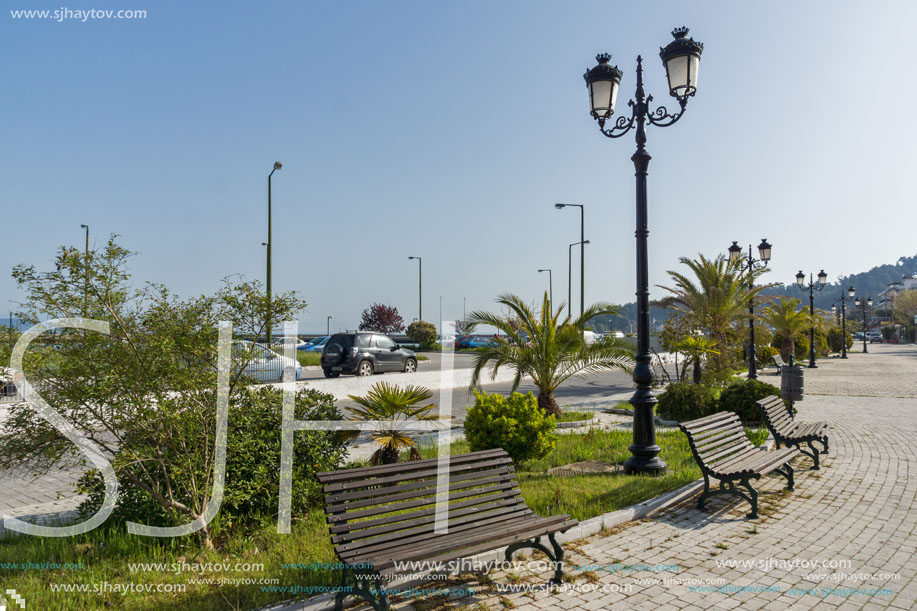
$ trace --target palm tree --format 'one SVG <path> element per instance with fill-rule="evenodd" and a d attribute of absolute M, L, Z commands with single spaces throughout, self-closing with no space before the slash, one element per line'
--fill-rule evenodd
<path fill-rule="evenodd" d="M 795 339 L 805 333 L 814 326 L 818 327 L 821 321 L 820 317 L 813 317 L 803 309 L 797 309 L 802 300 L 796 298 L 783 298 L 763 309 L 760 317 L 773 328 L 776 336 L 781 337 L 781 357 L 786 360 L 795 353 Z"/>
<path fill-rule="evenodd" d="M 771 285 L 760 285 L 749 289 L 749 284 L 767 270 L 741 271 L 741 260 L 731 261 L 721 254 L 713 259 L 708 259 L 700 253 L 695 261 L 682 256 L 679 260 L 693 272 L 695 279 L 674 271 L 667 271 L 675 283 L 674 287 L 659 286 L 672 294 L 656 303 L 683 312 L 694 328 L 702 330 L 718 347 L 720 352 L 711 356 L 711 367 L 720 372 L 728 370 L 730 330 L 734 323 L 748 318 L 748 303 L 759 296 L 760 292 Z"/>
<path fill-rule="evenodd" d="M 512 391 L 516 391 L 523 377 L 530 376 L 538 390 L 538 404 L 547 414 L 560 415 L 560 410 L 554 398 L 554 392 L 561 383 L 578 373 L 617 370 L 631 371 L 633 366 L 633 349 L 616 338 L 607 337 L 590 344 L 585 341 L 584 330 L 586 323 L 597 316 L 618 314 L 616 307 L 604 302 L 593 304 L 574 320 L 568 315 L 561 321 L 565 303 L 552 312 L 546 291 L 540 312 L 535 312 L 518 296 L 510 294 L 499 295 L 497 303 L 508 308 L 508 314 L 504 315 L 481 311 L 471 312 L 468 325 L 473 329 L 481 325 L 490 325 L 504 333 L 508 339 L 498 337 L 494 345 L 484 348 L 476 355 L 471 383 L 472 388 L 477 386 L 483 369 L 490 363 L 492 367 L 491 380 L 503 365 L 515 370 Z"/>
<path fill-rule="evenodd" d="M 403 424 L 412 419 L 416 420 L 437 421 L 438 416 L 428 413 L 436 407 L 435 404 L 417 405 L 431 398 L 432 394 L 430 390 L 424 387 L 414 386 L 401 387 L 384 382 L 373 386 L 365 397 L 349 395 L 350 399 L 357 403 L 359 407 L 348 408 L 354 415 L 347 420 L 366 420 L 387 421 L 380 429 L 373 431 L 373 439 L 380 446 L 369 460 L 372 465 L 397 463 L 400 458 L 400 451 L 407 448 L 411 449 L 411 461 L 422 458 L 415 446 L 415 440 L 402 430 Z M 359 430 L 340 431 L 342 439 L 348 441 L 358 438 Z"/>
<path fill-rule="evenodd" d="M 693 364 L 693 384 L 700 384 L 702 374 L 701 363 L 704 358 L 710 355 L 718 355 L 719 351 L 715 349 L 716 343 L 712 340 L 708 338 L 695 336 L 690 336 L 675 345 L 675 350 L 686 354 L 685 368 Z"/>

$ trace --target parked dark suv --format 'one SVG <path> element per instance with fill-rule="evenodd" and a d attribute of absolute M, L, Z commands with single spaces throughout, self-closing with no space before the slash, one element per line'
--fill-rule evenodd
<path fill-rule="evenodd" d="M 383 334 L 371 332 L 358 332 L 354 333 L 339 333 L 331 336 L 322 351 L 321 366 L 326 377 L 335 378 L 343 373 L 361 376 L 369 376 L 375 373 L 390 372 L 415 372 L 417 368 L 417 359 L 414 352 L 400 347 L 395 341 Z"/>

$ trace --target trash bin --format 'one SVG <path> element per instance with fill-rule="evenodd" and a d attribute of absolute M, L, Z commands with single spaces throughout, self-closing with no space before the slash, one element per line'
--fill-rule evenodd
<path fill-rule="evenodd" d="M 781 367 L 781 397 L 786 400 L 793 401 L 799 401 L 803 399 L 804 387 L 803 368 L 793 364 L 793 359 L 791 356 L 789 365 L 785 365 Z"/>

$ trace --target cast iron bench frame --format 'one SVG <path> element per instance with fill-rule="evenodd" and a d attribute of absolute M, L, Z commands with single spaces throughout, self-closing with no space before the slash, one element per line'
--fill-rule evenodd
<path fill-rule="evenodd" d="M 335 610 L 339 611 L 348 592 L 362 597 L 377 611 L 391 609 L 383 581 L 399 574 L 416 572 L 409 569 L 396 569 L 395 562 L 427 562 L 431 565 L 450 562 L 506 546 L 505 558 L 508 562 L 516 549 L 533 548 L 546 554 L 556 570 L 550 583 L 561 584 L 564 552 L 554 536 L 577 525 L 578 521 L 565 514 L 542 519 L 528 508 L 520 492 L 512 461 L 503 449 L 493 449 L 450 457 L 448 534 L 435 534 L 434 529 L 438 459 L 432 459 L 316 473 L 323 489 L 326 517 L 336 555 L 344 566 L 340 590 L 335 598 Z M 347 587 L 351 574 L 355 580 L 352 591 Z M 547 536 L 551 549 L 540 541 Z"/>
<path fill-rule="evenodd" d="M 698 509 L 703 511 L 705 498 L 718 494 L 735 494 L 749 502 L 752 509 L 746 518 L 753 519 L 758 517 L 758 493 L 750 482 L 774 471 L 787 478 L 788 490 L 794 490 L 794 470 L 789 462 L 799 454 L 799 449 L 790 448 L 769 452 L 756 448 L 748 439 L 738 415 L 733 412 L 720 412 L 712 415 L 682 423 L 678 426 L 687 436 L 691 450 L 703 474 L 705 486 L 698 500 Z M 719 479 L 719 490 L 711 490 L 710 478 Z M 748 490 L 748 495 L 740 489 L 739 484 Z"/>
<path fill-rule="evenodd" d="M 828 454 L 829 444 L 827 434 L 828 422 L 802 423 L 796 422 L 790 409 L 779 396 L 771 395 L 755 403 L 762 414 L 764 422 L 774 439 L 776 448 L 780 449 L 781 443 L 787 447 L 796 447 L 802 453 L 812 458 L 814 463 L 813 470 L 820 470 L 820 462 L 819 453 Z M 818 443 L 822 445 L 821 452 L 812 443 Z M 809 447 L 808 451 L 802 448 L 803 442 Z"/>

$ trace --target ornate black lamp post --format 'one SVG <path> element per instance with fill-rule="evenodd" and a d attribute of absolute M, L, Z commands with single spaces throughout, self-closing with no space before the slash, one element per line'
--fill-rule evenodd
<path fill-rule="evenodd" d="M 753 259 L 752 246 L 749 245 L 747 262 L 737 265 L 741 272 L 748 271 L 748 287 L 750 291 L 753 287 L 754 272 L 765 268 L 768 264 L 771 257 L 772 246 L 763 238 L 758 246 L 759 258 Z M 748 379 L 757 379 L 754 314 L 754 300 L 749 298 L 749 331 L 750 335 Z M 730 261 L 736 262 L 740 259 L 742 249 L 738 245 L 736 240 L 728 249 Z"/>
<path fill-rule="evenodd" d="M 853 298 L 855 295 L 855 288 L 851 286 L 846 290 L 846 295 L 842 292 L 840 297 L 841 307 L 842 342 L 842 359 L 847 359 L 846 340 L 846 301 Z"/>
<path fill-rule="evenodd" d="M 605 123 L 613 114 L 622 72 L 618 67 L 609 64 L 610 54 L 601 54 L 596 57 L 598 64 L 584 74 L 590 98 L 590 114 L 598 123 L 601 133 L 610 138 L 619 138 L 635 127 L 636 152 L 631 157 L 634 164 L 636 179 L 636 225 L 637 327 L 638 349 L 633 377 L 637 389 L 630 402 L 634 408 L 634 422 L 633 443 L 629 448 L 631 455 L 624 465 L 626 473 L 663 473 L 667 465 L 658 457 L 660 450 L 655 438 L 654 407 L 657 401 L 652 391 L 653 374 L 649 349 L 648 269 L 647 242 L 648 231 L 647 214 L 647 178 L 650 155 L 646 150 L 646 123 L 662 127 L 671 126 L 683 116 L 688 99 L 696 93 L 698 67 L 703 45 L 688 37 L 688 28 L 679 28 L 673 31 L 674 40 L 661 50 L 659 55 L 666 69 L 670 94 L 678 103 L 680 110 L 671 115 L 663 105 L 651 111 L 649 105 L 654 96 L 644 94 L 642 56 L 637 56 L 637 76 L 635 98 L 628 102 L 632 112 L 630 117 L 621 116 L 606 130 Z"/>
<path fill-rule="evenodd" d="M 867 307 L 871 307 L 873 303 L 871 296 L 864 301 L 857 297 L 855 300 L 855 305 L 862 308 L 863 324 L 863 353 L 868 353 L 866 331 L 867 327 L 866 312 Z"/>
<path fill-rule="evenodd" d="M 827 279 L 827 275 L 823 269 L 817 276 L 817 283 L 813 281 L 811 272 L 808 285 L 805 284 L 805 277 L 801 269 L 796 276 L 796 283 L 798 288 L 803 291 L 808 290 L 810 298 L 810 315 L 814 318 L 814 292 L 822 290 L 826 284 Z M 810 329 L 810 335 L 809 368 L 817 368 L 816 361 L 814 333 L 815 331 L 814 325 Z"/>

